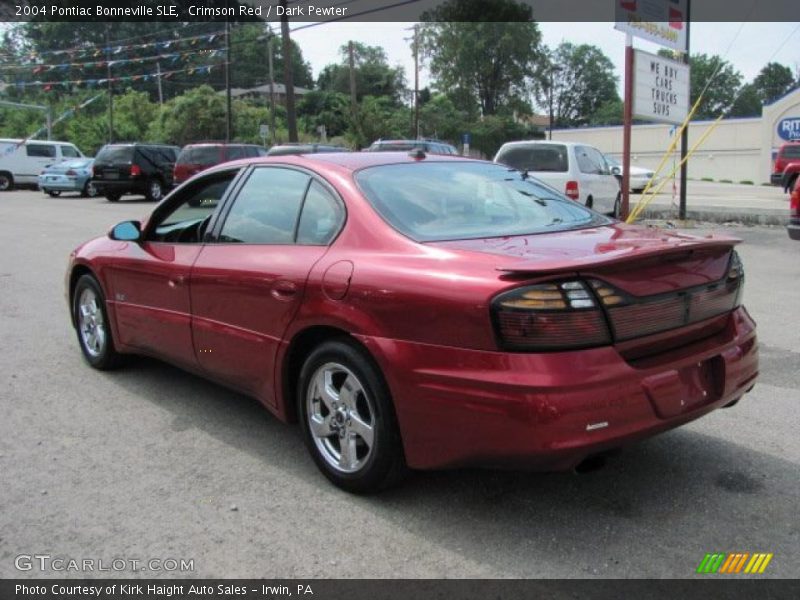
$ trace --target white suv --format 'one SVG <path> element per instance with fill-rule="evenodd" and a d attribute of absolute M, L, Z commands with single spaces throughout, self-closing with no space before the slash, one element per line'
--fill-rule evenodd
<path fill-rule="evenodd" d="M 563 193 L 570 198 L 598 211 L 612 214 L 618 217 L 621 198 L 620 184 L 600 150 L 586 144 L 549 141 L 519 141 L 504 144 L 499 150 L 494 158 L 495 163 L 505 164 L 517 170 L 525 172 Z"/>

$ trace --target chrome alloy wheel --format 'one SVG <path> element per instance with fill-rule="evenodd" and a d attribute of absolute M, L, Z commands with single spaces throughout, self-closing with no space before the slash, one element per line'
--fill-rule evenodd
<path fill-rule="evenodd" d="M 312 378 L 306 396 L 306 404 L 308 423 L 314 442 L 320 454 L 333 469 L 343 473 L 354 473 L 361 469 L 373 454 L 375 438 L 375 409 L 371 398 L 355 374 L 341 364 L 332 362 L 324 364 L 317 369 Z"/>
<path fill-rule="evenodd" d="M 101 355 L 105 348 L 106 342 L 106 332 L 102 309 L 99 303 L 96 293 L 91 288 L 86 288 L 81 293 L 78 302 L 78 324 L 82 342 L 86 350 L 91 356 L 96 358 Z"/>
<path fill-rule="evenodd" d="M 160 182 L 156 180 L 152 180 L 149 185 L 149 192 L 150 198 L 154 201 L 160 201 L 163 195 L 163 191 L 162 186 Z"/>

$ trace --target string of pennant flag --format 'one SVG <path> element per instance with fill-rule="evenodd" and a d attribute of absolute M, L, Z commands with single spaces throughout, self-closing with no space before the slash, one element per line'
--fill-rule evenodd
<path fill-rule="evenodd" d="M 137 82 L 144 82 L 154 80 L 159 78 L 168 80 L 173 76 L 179 73 L 185 73 L 189 75 L 204 75 L 209 74 L 217 67 L 224 63 L 215 63 L 181 69 L 164 71 L 157 73 L 153 73 L 114 77 L 51 81 L 17 82 L 14 86 L 19 89 L 34 87 L 40 88 L 44 91 L 49 91 L 74 87 L 85 87 L 90 88 L 104 85 L 108 83 Z"/>
<path fill-rule="evenodd" d="M 31 73 L 36 75 L 53 71 L 64 71 L 75 68 L 90 69 L 95 68 L 116 67 L 126 65 L 139 65 L 148 62 L 163 61 L 168 64 L 175 64 L 179 61 L 198 54 L 214 58 L 224 55 L 225 51 L 221 49 L 209 49 L 179 52 L 132 58 L 125 58 L 77 63 L 16 65 L 11 67 L 0 66 L 0 71 L 7 69 L 19 70 L 30 69 Z"/>

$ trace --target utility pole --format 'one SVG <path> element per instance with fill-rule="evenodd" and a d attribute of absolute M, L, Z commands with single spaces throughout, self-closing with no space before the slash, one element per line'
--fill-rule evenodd
<path fill-rule="evenodd" d="M 688 166 L 688 162 L 683 162 L 688 152 L 688 122 L 683 130 L 681 138 L 681 159 L 682 163 L 680 173 L 679 220 L 686 220 L 687 196 L 687 186 Z M 687 0 L 686 7 L 686 51 L 684 55 L 684 64 L 690 64 L 690 36 L 691 14 L 691 0 Z"/>
<path fill-rule="evenodd" d="M 106 51 L 107 73 L 107 79 L 109 102 L 109 110 L 108 114 L 109 126 L 109 143 L 113 143 L 115 138 L 114 133 L 113 106 L 113 88 L 111 76 L 111 53 L 109 33 L 109 25 L 106 23 L 105 31 Z"/>
<path fill-rule="evenodd" d="M 160 109 L 163 109 L 163 96 L 162 85 L 161 72 L 160 61 L 157 61 L 157 81 L 158 89 L 159 103 Z"/>
<path fill-rule="evenodd" d="M 269 77 L 270 87 L 270 128 L 272 145 L 275 145 L 276 141 L 276 127 L 275 112 L 276 108 L 275 93 L 275 87 L 274 68 L 273 63 L 274 59 L 273 54 L 273 47 L 272 43 L 273 39 L 272 27 L 267 23 L 268 34 L 267 36 L 268 58 Z"/>
<path fill-rule="evenodd" d="M 419 102 L 419 63 L 418 59 L 419 51 L 419 25 L 415 23 L 414 28 L 414 109 L 414 131 L 415 139 L 420 139 Z"/>
<path fill-rule="evenodd" d="M 351 101 L 351 115 L 353 126 L 356 129 L 357 133 L 360 129 L 357 118 L 358 113 L 357 94 L 355 71 L 355 55 L 353 42 L 349 40 L 348 47 L 349 82 Z M 356 149 L 360 149 L 360 140 L 356 145 Z"/>
<path fill-rule="evenodd" d="M 226 98 L 226 143 L 230 142 L 233 136 L 231 101 L 231 85 L 230 80 L 231 58 L 230 29 L 230 22 L 226 17 L 226 25 L 225 29 L 226 39 L 226 61 L 225 76 Z"/>
<path fill-rule="evenodd" d="M 625 62 L 624 103 L 623 151 L 622 198 L 619 217 L 624 221 L 629 215 L 631 148 L 631 134 L 633 89 L 633 76 L 634 60 L 633 37 L 631 33 L 626 33 Z"/>
<path fill-rule="evenodd" d="M 555 69 L 552 64 L 550 68 L 549 103 L 549 120 L 548 139 L 552 141 L 552 134 L 554 122 L 554 109 L 553 105 L 554 97 L 554 73 Z"/>
<path fill-rule="evenodd" d="M 287 0 L 280 0 L 280 5 L 283 9 L 281 17 L 281 30 L 283 49 L 284 75 L 284 82 L 286 97 L 287 122 L 289 142 L 298 142 L 295 106 L 295 101 L 293 77 L 292 53 L 287 6 Z"/>

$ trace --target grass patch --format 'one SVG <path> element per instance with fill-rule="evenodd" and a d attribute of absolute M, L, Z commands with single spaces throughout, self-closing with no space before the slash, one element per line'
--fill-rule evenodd
<path fill-rule="evenodd" d="M 742 180 L 738 182 L 743 185 L 754 185 L 754 182 L 751 180 Z"/>
<path fill-rule="evenodd" d="M 702 176 L 701 181 L 710 182 L 714 182 L 714 179 L 710 177 L 703 177 Z"/>

